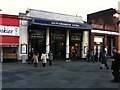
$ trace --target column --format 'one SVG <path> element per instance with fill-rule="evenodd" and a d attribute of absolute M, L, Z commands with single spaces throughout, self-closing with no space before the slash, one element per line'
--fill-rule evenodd
<path fill-rule="evenodd" d="M 108 44 L 107 39 L 107 35 L 105 35 L 104 38 L 104 47 L 105 49 Z"/>
<path fill-rule="evenodd" d="M 118 42 L 119 36 L 115 36 L 115 46 L 118 50 L 119 52 Z"/>
<path fill-rule="evenodd" d="M 81 59 L 82 58 L 86 58 L 87 51 L 89 48 L 89 31 L 85 31 L 83 32 L 83 36 L 82 49 L 83 49 L 81 53 L 82 53 Z"/>
<path fill-rule="evenodd" d="M 106 50 L 107 55 L 108 53 L 108 44 L 107 35 L 105 35 L 104 38 L 104 47 L 103 45 L 105 52 Z"/>
<path fill-rule="evenodd" d="M 89 44 L 90 46 L 89 50 L 95 49 L 94 48 L 94 35 L 91 31 L 90 36 L 90 40 Z"/>
<path fill-rule="evenodd" d="M 49 39 L 49 28 L 47 28 L 46 31 L 46 48 L 47 60 L 49 58 L 48 55 L 50 50 Z"/>
<path fill-rule="evenodd" d="M 69 58 L 69 30 L 67 30 L 66 35 L 66 61 L 70 61 Z"/>
<path fill-rule="evenodd" d="M 22 44 L 26 44 L 27 46 L 27 52 L 28 50 L 28 21 L 26 20 L 21 19 L 20 22 L 19 35 L 19 41 L 18 54 L 18 60 L 21 60 L 22 59 L 22 55 L 25 55 L 26 59 L 29 57 L 27 55 L 28 51 L 26 54 L 22 54 L 21 51 L 21 46 Z"/>

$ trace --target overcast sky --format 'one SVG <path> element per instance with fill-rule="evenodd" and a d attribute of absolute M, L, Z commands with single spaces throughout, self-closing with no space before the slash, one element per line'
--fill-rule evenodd
<path fill-rule="evenodd" d="M 120 1 L 120 0 L 0 0 L 0 9 L 2 9 L 2 11 L 0 11 L 0 13 L 6 14 L 10 14 L 17 15 L 20 13 L 18 12 L 26 13 L 24 12 L 28 9 L 27 8 L 31 9 L 35 9 L 47 11 L 59 13 L 74 15 L 82 16 L 82 18 L 85 22 L 87 18 L 87 14 L 93 13 L 99 11 L 111 8 L 118 9 L 118 1 Z"/>

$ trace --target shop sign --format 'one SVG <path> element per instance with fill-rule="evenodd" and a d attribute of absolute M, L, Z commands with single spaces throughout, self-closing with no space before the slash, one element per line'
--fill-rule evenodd
<path fill-rule="evenodd" d="M 15 36 L 19 36 L 19 27 L 9 26 L 0 26 L 0 35 L 4 35 Z"/>

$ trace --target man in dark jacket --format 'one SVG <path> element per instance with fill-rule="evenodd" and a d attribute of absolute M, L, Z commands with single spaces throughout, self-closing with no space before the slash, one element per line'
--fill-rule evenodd
<path fill-rule="evenodd" d="M 119 73 L 120 75 L 119 69 L 120 71 L 120 55 L 114 47 L 113 51 L 113 55 L 112 60 L 113 58 L 111 68 L 113 70 L 112 74 L 114 78 L 115 79 L 111 81 L 114 82 L 120 82 L 120 77 Z"/>
<path fill-rule="evenodd" d="M 107 64 L 107 58 L 106 51 L 101 52 L 103 51 L 99 52 L 101 53 L 100 56 L 100 60 L 101 64 L 104 64 L 106 68 L 106 69 L 110 69 L 109 68 Z M 99 68 L 102 69 L 102 67 Z"/>

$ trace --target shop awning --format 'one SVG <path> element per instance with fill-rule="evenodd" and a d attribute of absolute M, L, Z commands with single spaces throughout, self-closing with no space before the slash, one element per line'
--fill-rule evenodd
<path fill-rule="evenodd" d="M 74 23 L 70 22 L 56 21 L 50 20 L 36 19 L 33 19 L 29 20 L 29 25 L 35 24 L 36 25 L 52 26 L 60 27 L 71 28 L 80 29 L 91 30 L 92 29 L 91 25 L 90 25 L 86 23 Z"/>
<path fill-rule="evenodd" d="M 18 47 L 19 45 L 19 36 L 0 36 L 0 46 L 5 47 Z"/>

